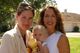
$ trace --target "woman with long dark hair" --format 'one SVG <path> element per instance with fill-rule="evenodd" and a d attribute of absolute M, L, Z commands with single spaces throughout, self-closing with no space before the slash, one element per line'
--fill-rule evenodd
<path fill-rule="evenodd" d="M 66 36 L 64 29 L 62 20 L 61 15 L 57 8 L 56 8 L 52 6 L 48 6 L 42 10 L 40 14 L 40 20 L 39 24 L 45 26 L 47 28 L 49 35 L 48 39 L 47 40 L 47 47 L 49 48 L 49 52 L 52 53 L 70 53 L 70 48 L 68 38 Z"/>

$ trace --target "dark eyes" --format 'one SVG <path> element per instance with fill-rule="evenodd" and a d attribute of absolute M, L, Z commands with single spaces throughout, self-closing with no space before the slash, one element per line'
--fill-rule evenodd
<path fill-rule="evenodd" d="M 41 34 L 34 34 L 34 36 L 41 36 Z"/>
<path fill-rule="evenodd" d="M 34 17 L 29 17 L 29 20 L 33 18 Z M 24 19 L 28 19 L 26 17 L 22 17 Z"/>
<path fill-rule="evenodd" d="M 33 19 L 33 17 L 28 18 L 31 19 Z"/>
<path fill-rule="evenodd" d="M 37 36 L 35 33 L 34 36 Z"/>
<path fill-rule="evenodd" d="M 54 15 L 49 15 L 47 14 L 43 17 L 57 17 Z"/>

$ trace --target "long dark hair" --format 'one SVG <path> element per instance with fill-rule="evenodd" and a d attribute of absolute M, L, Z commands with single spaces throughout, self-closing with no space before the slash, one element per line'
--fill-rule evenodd
<path fill-rule="evenodd" d="M 46 9 L 52 9 L 54 12 L 56 16 L 56 22 L 57 20 L 55 27 L 56 31 L 59 31 L 65 34 L 64 27 L 63 29 L 63 24 L 62 20 L 61 15 L 58 9 L 52 6 L 49 6 L 45 8 L 41 11 L 40 15 L 40 19 L 39 24 L 45 26 L 44 23 L 43 18 L 44 20 L 44 16 Z"/>

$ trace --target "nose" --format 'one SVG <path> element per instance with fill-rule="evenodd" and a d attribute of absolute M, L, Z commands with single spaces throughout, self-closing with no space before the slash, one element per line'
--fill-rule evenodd
<path fill-rule="evenodd" d="M 29 23 L 29 18 L 28 20 L 27 18 L 22 21 L 27 24 Z"/>
<path fill-rule="evenodd" d="M 49 18 L 48 16 L 48 21 L 51 21 L 52 20 L 51 17 L 52 19 L 51 15 Z"/>

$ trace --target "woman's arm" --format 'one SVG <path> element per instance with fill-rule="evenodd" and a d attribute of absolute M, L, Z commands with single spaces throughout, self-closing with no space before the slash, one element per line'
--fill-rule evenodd
<path fill-rule="evenodd" d="M 68 39 L 66 36 L 67 35 L 61 35 L 61 36 L 58 42 L 59 53 L 70 53 L 70 47 Z"/>

